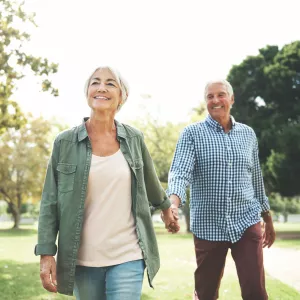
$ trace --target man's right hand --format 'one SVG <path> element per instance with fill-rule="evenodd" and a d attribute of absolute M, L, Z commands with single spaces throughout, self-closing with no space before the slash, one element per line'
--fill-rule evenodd
<path fill-rule="evenodd" d="M 49 255 L 41 255 L 40 260 L 40 276 L 42 283 L 43 286 L 47 291 L 56 293 L 57 291 L 56 270 L 56 262 L 54 257 Z"/>

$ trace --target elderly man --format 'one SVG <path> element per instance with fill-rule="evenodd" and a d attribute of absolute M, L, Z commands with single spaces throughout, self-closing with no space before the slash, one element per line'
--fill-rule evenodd
<path fill-rule="evenodd" d="M 257 140 L 253 129 L 246 125 L 236 122 L 230 114 L 230 110 L 234 102 L 233 90 L 229 82 L 225 80 L 209 82 L 205 88 L 205 99 L 209 116 L 202 122 L 198 122 L 186 127 L 179 138 L 169 175 L 168 194 L 173 204 L 174 213 L 177 214 L 178 207 L 185 202 L 187 184 L 191 185 L 190 211 L 191 221 L 191 229 L 194 235 L 194 241 L 197 265 L 195 273 L 195 297 L 201 300 L 213 300 L 218 298 L 218 292 L 225 265 L 226 256 L 229 248 L 236 265 L 243 300 L 264 300 L 268 298 L 265 288 L 265 279 L 263 263 L 263 247 L 270 247 L 275 239 L 275 235 L 268 199 L 265 194 L 263 181 L 259 161 Z M 264 223 L 264 233 L 261 227 L 261 216 Z"/>

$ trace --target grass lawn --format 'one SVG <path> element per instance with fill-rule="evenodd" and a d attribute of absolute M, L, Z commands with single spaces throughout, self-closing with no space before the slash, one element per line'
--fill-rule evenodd
<path fill-rule="evenodd" d="M 282 223 L 274 222 L 275 230 L 278 232 L 298 232 L 300 235 L 300 223 Z"/>
<path fill-rule="evenodd" d="M 0 300 L 25 300 L 30 299 L 34 300 L 49 299 L 75 299 L 72 297 L 51 294 L 45 291 L 41 286 L 39 276 L 39 268 L 38 264 L 39 258 L 34 256 L 33 249 L 36 242 L 36 232 L 31 226 L 25 229 L 17 230 L 0 230 Z M 166 299 L 167 300 L 192 300 L 193 282 L 193 274 L 195 266 L 195 261 L 192 236 L 188 234 L 181 234 L 173 235 L 165 234 L 162 227 L 158 225 L 157 234 L 161 257 L 161 268 L 154 282 L 155 290 L 149 288 L 145 277 L 142 300 Z M 232 260 L 228 259 L 220 291 L 220 300 L 241 300 L 238 282 L 234 266 Z M 300 296 L 298 292 L 277 280 L 267 275 L 267 287 L 270 300 L 300 300 Z"/>
<path fill-rule="evenodd" d="M 275 247 L 288 248 L 300 249 L 300 223 L 274 223 L 275 228 L 276 232 L 276 239 L 274 245 Z"/>

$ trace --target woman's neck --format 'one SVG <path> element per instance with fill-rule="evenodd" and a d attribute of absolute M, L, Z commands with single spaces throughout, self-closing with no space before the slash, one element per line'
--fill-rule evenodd
<path fill-rule="evenodd" d="M 110 134 L 115 131 L 116 131 L 116 127 L 114 121 L 114 115 L 102 114 L 98 114 L 92 113 L 88 121 L 87 122 L 89 127 L 95 135 L 96 134 Z"/>

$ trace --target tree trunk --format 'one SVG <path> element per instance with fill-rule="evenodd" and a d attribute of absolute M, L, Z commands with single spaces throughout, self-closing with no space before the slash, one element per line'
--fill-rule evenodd
<path fill-rule="evenodd" d="M 11 204 L 9 204 L 12 215 L 14 220 L 14 224 L 13 228 L 16 229 L 20 228 L 19 227 L 20 221 L 20 211 L 15 205 L 10 203 Z"/>
<path fill-rule="evenodd" d="M 288 221 L 288 213 L 286 212 L 283 213 L 284 219 L 284 223 L 287 223 Z"/>

